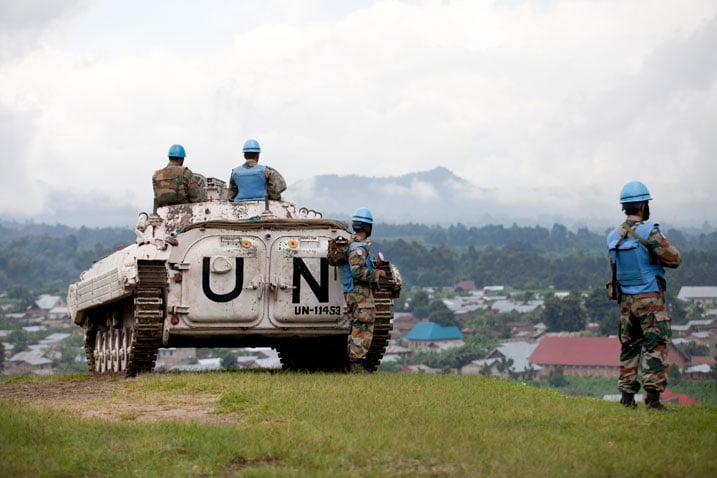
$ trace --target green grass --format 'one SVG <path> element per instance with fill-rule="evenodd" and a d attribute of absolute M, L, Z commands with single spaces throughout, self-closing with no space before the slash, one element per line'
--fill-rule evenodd
<path fill-rule="evenodd" d="M 59 412 L 48 406 L 16 401 L 0 402 L 0 473 L 4 476 L 165 476 L 170 477 L 240 476 L 524 476 L 541 477 L 608 476 L 651 477 L 659 476 L 694 477 L 717 476 L 717 408 L 710 406 L 686 407 L 673 414 L 627 410 L 617 404 L 584 397 L 570 397 L 546 390 L 491 378 L 380 373 L 369 376 L 236 372 L 196 374 L 151 374 L 128 380 L 97 381 L 97 388 L 112 387 L 105 398 L 88 400 L 89 407 L 110 409 L 127 402 L 177 407 L 195 397 L 214 397 L 212 413 L 230 423 L 215 424 L 184 420 L 141 422 L 141 411 L 120 413 L 113 419 L 83 418 L 74 410 Z"/>
<path fill-rule="evenodd" d="M 566 376 L 566 385 L 559 387 L 553 387 L 545 380 L 529 383 L 532 385 L 541 388 L 550 388 L 566 395 L 587 396 L 600 398 L 607 394 L 617 394 L 617 378 Z M 717 406 L 717 381 L 696 381 L 683 379 L 677 382 L 671 381 L 668 386 L 668 390 L 674 393 L 681 394 L 686 394 L 702 405 L 708 405 Z"/>

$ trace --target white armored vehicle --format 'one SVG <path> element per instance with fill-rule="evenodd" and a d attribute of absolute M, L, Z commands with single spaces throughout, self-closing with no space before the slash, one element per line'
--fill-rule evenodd
<path fill-rule="evenodd" d="M 152 215 L 140 213 L 136 243 L 97 261 L 69 288 L 67 301 L 73 321 L 84 328 L 86 357 L 90 371 L 95 374 L 120 374 L 128 376 L 153 370 L 159 347 L 241 347 L 270 346 L 278 351 L 284 370 L 344 371 L 348 368 L 347 345 L 348 324 L 344 316 L 344 301 L 339 268 L 330 266 L 327 259 L 329 241 L 340 236 L 347 237 L 346 223 L 324 218 L 318 213 L 281 201 L 227 202 L 224 182 L 209 177 L 205 183 L 206 202 L 161 207 Z M 367 370 L 377 370 L 390 337 L 393 299 L 400 295 L 401 282 L 398 270 L 386 261 L 377 266 L 388 272 L 376 294 L 377 311 L 373 343 L 366 360 Z"/>

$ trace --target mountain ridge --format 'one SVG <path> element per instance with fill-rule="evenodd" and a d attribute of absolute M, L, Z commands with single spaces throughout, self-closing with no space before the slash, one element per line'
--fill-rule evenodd
<path fill-rule="evenodd" d="M 369 207 L 378 221 L 393 223 L 416 223 L 446 225 L 459 223 L 478 226 L 490 224 L 551 225 L 555 223 L 566 223 L 570 226 L 580 227 L 588 223 L 587 219 L 569 218 L 559 213 L 532 214 L 519 204 L 510 202 L 510 198 L 501 198 L 499 190 L 479 187 L 441 165 L 429 170 L 409 173 L 397 176 L 379 177 L 352 175 L 340 176 L 335 174 L 321 175 L 298 181 L 290 185 L 284 195 L 286 199 L 296 204 L 323 211 L 325 215 L 348 216 L 358 207 Z"/>

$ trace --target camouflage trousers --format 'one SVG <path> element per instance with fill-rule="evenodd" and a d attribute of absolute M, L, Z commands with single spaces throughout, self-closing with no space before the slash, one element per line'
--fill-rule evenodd
<path fill-rule="evenodd" d="M 349 360 L 354 361 L 365 359 L 372 343 L 375 318 L 375 308 L 374 304 L 354 303 L 348 305 L 348 312 L 350 327 L 350 333 L 348 337 L 348 352 Z"/>
<path fill-rule="evenodd" d="M 620 303 L 621 311 L 619 327 L 619 337 L 621 346 L 618 388 L 621 392 L 636 393 L 640 390 L 639 374 L 642 374 L 642 385 L 645 390 L 653 389 L 662 392 L 666 389 L 669 369 L 667 345 L 671 340 L 671 334 L 670 318 L 665 307 L 664 294 L 661 292 L 635 295 L 624 295 Z"/>

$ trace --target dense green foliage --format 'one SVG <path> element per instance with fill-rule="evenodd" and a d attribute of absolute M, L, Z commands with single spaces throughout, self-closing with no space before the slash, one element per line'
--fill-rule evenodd
<path fill-rule="evenodd" d="M 74 228 L 58 225 L 54 226 L 33 224 L 0 223 L 0 290 L 15 290 L 15 294 L 21 294 L 26 290 L 31 298 L 36 293 L 66 294 L 69 283 L 79 280 L 79 273 L 91 266 L 93 260 L 101 258 L 114 250 L 119 246 L 134 242 L 134 231 L 122 228 L 107 228 L 93 229 L 84 227 Z"/>
<path fill-rule="evenodd" d="M 75 334 L 62 341 L 55 352 L 52 366 L 55 373 L 87 372 L 87 362 L 78 360 L 84 353 L 84 340 L 83 336 L 79 334 Z"/>
<path fill-rule="evenodd" d="M 584 330 L 586 323 L 586 313 L 579 293 L 574 292 L 562 299 L 555 296 L 545 298 L 544 307 L 542 313 L 542 320 L 548 328 L 548 332 L 560 332 L 564 331 L 571 332 L 575 332 Z"/>
<path fill-rule="evenodd" d="M 374 235 L 380 239 L 394 240 L 410 238 L 425 245 L 443 245 L 459 247 L 505 247 L 512 250 L 534 250 L 548 252 L 573 252 L 602 251 L 605 247 L 605 240 L 608 230 L 591 231 L 587 228 L 580 228 L 574 232 L 562 225 L 556 224 L 550 229 L 540 226 L 517 226 L 490 225 L 479 227 L 467 227 L 461 224 L 447 227 L 412 224 L 394 225 L 379 224 L 374 229 Z M 664 231 L 670 241 L 683 249 L 712 250 L 717 248 L 717 232 L 704 230 L 684 232 L 668 228 Z"/>
<path fill-rule="evenodd" d="M 557 223 L 550 229 L 540 227 L 498 226 L 468 227 L 461 225 L 446 227 L 409 224 L 405 225 L 378 225 L 375 229 L 376 249 L 400 267 L 405 285 L 430 286 L 452 285 L 462 280 L 473 279 L 478 287 L 499 284 L 521 289 L 539 289 L 551 286 L 561 290 L 581 290 L 602 289 L 610 274 L 605 251 L 605 231 L 596 233 L 583 228 L 574 232 Z M 69 284 L 77 280 L 80 272 L 88 268 L 93 261 L 134 240 L 133 230 L 121 228 L 73 228 L 59 225 L 0 223 L 0 290 L 12 291 L 19 296 L 42 292 L 64 294 Z M 672 291 L 683 285 L 717 285 L 717 232 L 690 234 L 668 229 L 668 237 L 682 250 L 684 266 L 667 274 Z M 435 310 L 434 315 L 446 319 L 445 311 Z"/>
<path fill-rule="evenodd" d="M 390 260 L 399 266 L 406 284 L 421 286 L 440 286 L 451 285 L 463 280 L 474 280 L 478 287 L 501 284 L 519 289 L 537 289 L 551 286 L 561 290 L 587 290 L 603 288 L 610 275 L 605 243 L 606 232 L 594 233 L 585 228 L 573 232 L 558 224 L 549 229 L 538 227 L 517 227 L 489 226 L 467 228 L 461 225 L 445 228 L 410 224 L 401 226 L 380 226 L 375 229 L 376 247 Z M 667 230 L 668 238 L 682 251 L 684 266 L 668 272 L 669 287 L 676 291 L 683 285 L 717 285 L 717 232 L 693 234 L 685 234 L 676 230 Z"/>

